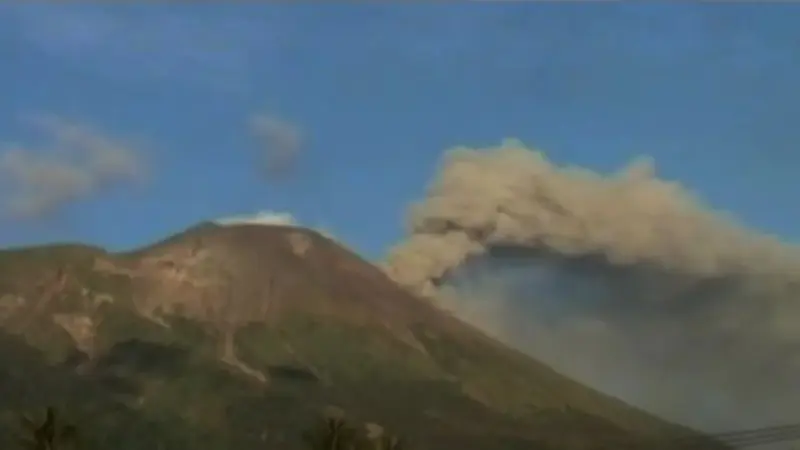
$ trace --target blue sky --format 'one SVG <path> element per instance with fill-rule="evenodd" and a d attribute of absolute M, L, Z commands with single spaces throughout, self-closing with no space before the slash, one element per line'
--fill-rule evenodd
<path fill-rule="evenodd" d="M 444 150 L 457 145 L 485 147 L 512 136 L 543 150 L 555 161 L 608 172 L 637 155 L 652 155 L 661 176 L 680 180 L 717 208 L 727 210 L 752 226 L 795 240 L 800 236 L 800 214 L 796 208 L 800 103 L 800 29 L 796 27 L 800 4 L 609 4 L 488 2 L 423 4 L 251 4 L 95 5 L 3 4 L 0 8 L 0 168 L 7 171 L 0 183 L 0 246 L 78 240 L 121 250 L 144 244 L 202 220 L 266 210 L 288 211 L 305 224 L 327 228 L 367 256 L 376 258 L 402 236 L 404 209 L 422 195 Z M 290 153 L 294 163 L 278 177 L 266 170 L 264 154 L 277 148 Z M 273 125 L 266 139 L 252 128 L 259 117 Z M 62 149 L 71 145 L 98 152 L 77 155 Z"/>

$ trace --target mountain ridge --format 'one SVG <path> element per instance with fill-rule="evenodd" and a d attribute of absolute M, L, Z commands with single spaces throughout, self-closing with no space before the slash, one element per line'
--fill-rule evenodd
<path fill-rule="evenodd" d="M 204 365 L 222 364 L 235 378 L 255 381 L 256 391 L 290 391 L 304 402 L 315 403 L 311 393 L 315 389 L 367 413 L 374 410 L 409 433 L 424 428 L 422 440 L 435 441 L 438 432 L 418 417 L 428 413 L 432 422 L 461 423 L 447 427 L 450 442 L 461 441 L 487 423 L 485 435 L 509 436 L 533 443 L 539 435 L 558 440 L 555 430 L 562 426 L 579 430 L 583 424 L 619 440 L 651 439 L 668 434 L 689 432 L 569 379 L 402 289 L 374 265 L 311 229 L 277 225 L 218 225 L 203 223 L 148 246 L 115 254 L 95 247 L 66 244 L 0 251 L 0 329 L 45 352 L 50 364 L 79 359 L 79 366 L 93 368 L 115 353 L 157 352 L 152 345 L 183 348 L 190 360 L 202 360 Z M 379 406 L 378 394 L 392 388 L 400 390 L 407 385 L 409 396 L 424 401 L 422 405 L 407 404 L 394 413 Z M 131 384 L 176 384 L 166 375 L 150 375 L 139 369 L 127 369 Z M 293 383 L 301 378 L 314 387 L 305 392 Z M 476 414 L 463 416 L 454 405 L 462 403 Z M 145 403 L 157 394 L 138 393 Z M 542 425 L 556 420 L 560 427 Z M 214 402 L 233 402 L 225 397 Z"/>

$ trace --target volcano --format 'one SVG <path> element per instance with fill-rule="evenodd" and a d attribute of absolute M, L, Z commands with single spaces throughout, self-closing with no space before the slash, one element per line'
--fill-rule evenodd
<path fill-rule="evenodd" d="M 334 410 L 361 424 L 376 424 L 406 438 L 410 448 L 504 450 L 546 448 L 598 449 L 643 448 L 693 433 L 564 377 L 547 366 L 504 345 L 395 284 L 380 269 L 315 231 L 291 226 L 238 225 L 222 226 L 206 223 L 134 252 L 114 253 L 84 245 L 53 245 L 1 251 L 0 258 L 0 440 L 10 437 L 18 413 L 57 405 L 79 424 L 90 448 L 153 449 L 306 448 L 298 436 L 320 412 Z"/>

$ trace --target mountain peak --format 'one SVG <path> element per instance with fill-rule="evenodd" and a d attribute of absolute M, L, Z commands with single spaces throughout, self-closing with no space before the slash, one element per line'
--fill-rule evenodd
<path fill-rule="evenodd" d="M 96 363 L 155 346 L 182 345 L 185 351 L 226 367 L 268 389 L 289 389 L 302 405 L 321 395 L 416 434 L 423 440 L 467 448 L 505 448 L 509 438 L 529 444 L 554 431 L 551 421 L 594 429 L 590 434 L 606 433 L 612 441 L 658 436 L 678 428 L 568 379 L 542 364 L 505 346 L 393 283 L 381 270 L 317 231 L 295 226 L 250 224 L 220 226 L 206 222 L 142 249 L 118 254 L 76 245 L 0 251 L 0 327 L 61 360 L 74 348 Z M 376 399 L 392 394 L 387 386 L 406 386 L 407 394 L 397 394 L 389 408 Z M 297 373 L 321 386 L 297 392 Z M 465 445 L 473 433 L 483 434 L 489 440 L 477 447 Z M 420 399 L 425 404 L 409 404 L 405 395 Z M 159 383 L 179 383 L 179 379 L 163 378 Z M 143 391 L 136 402 L 146 401 L 149 394 Z M 177 403 L 201 401 L 189 396 Z"/>
<path fill-rule="evenodd" d="M 237 225 L 196 227 L 152 246 L 131 253 L 99 259 L 98 269 L 115 273 L 123 273 L 148 285 L 151 292 L 137 301 L 146 314 L 153 314 L 159 309 L 168 314 L 179 312 L 193 318 L 228 325 L 243 325 L 252 321 L 267 321 L 294 310 L 337 316 L 341 319 L 369 321 L 379 317 L 395 320 L 418 320 L 434 310 L 428 303 L 405 294 L 378 269 L 352 252 L 313 230 L 291 226 Z M 381 292 L 369 292 L 378 288 Z"/>

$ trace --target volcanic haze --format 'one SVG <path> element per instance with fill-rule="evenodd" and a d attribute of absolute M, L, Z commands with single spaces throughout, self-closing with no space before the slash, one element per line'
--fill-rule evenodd
<path fill-rule="evenodd" d="M 560 167 L 518 141 L 509 139 L 493 149 L 456 148 L 448 153 L 425 199 L 410 208 L 408 238 L 392 249 L 384 266 L 387 274 L 409 290 L 433 298 L 472 323 L 583 382 L 649 410 L 689 425 L 718 430 L 794 421 L 800 412 L 800 394 L 795 385 L 800 376 L 800 305 L 795 298 L 800 282 L 800 252 L 798 248 L 744 227 L 725 214 L 710 209 L 678 183 L 657 178 L 652 160 L 640 159 L 610 176 L 577 167 Z"/>

